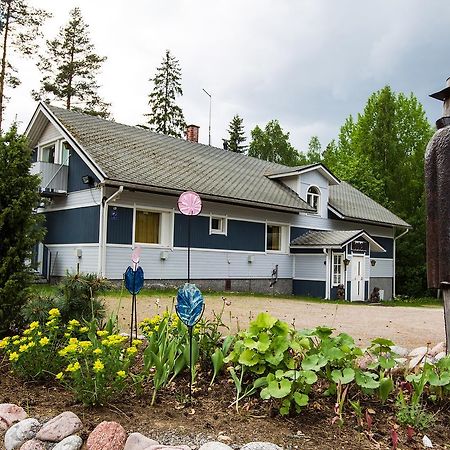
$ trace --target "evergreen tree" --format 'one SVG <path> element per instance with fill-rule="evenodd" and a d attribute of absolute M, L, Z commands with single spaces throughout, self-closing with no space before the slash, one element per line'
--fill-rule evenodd
<path fill-rule="evenodd" d="M 308 151 L 306 155 L 306 159 L 308 164 L 311 164 L 318 163 L 322 162 L 322 154 L 321 145 L 319 140 L 317 136 L 312 136 L 308 145 Z"/>
<path fill-rule="evenodd" d="M 149 96 L 149 104 L 151 111 L 149 114 L 144 114 L 149 118 L 148 122 L 152 130 L 163 134 L 178 137 L 184 137 L 186 126 L 182 109 L 175 102 L 176 97 L 183 95 L 181 84 L 181 70 L 178 59 L 171 55 L 170 51 L 166 50 L 161 66 L 157 68 L 155 77 L 149 80 L 155 84 L 153 90 Z"/>
<path fill-rule="evenodd" d="M 32 96 L 37 100 L 42 99 L 46 101 L 56 100 L 62 101 L 67 109 L 83 112 L 105 118 L 109 117 L 108 109 L 110 105 L 104 102 L 97 93 L 99 86 L 96 80 L 96 76 L 106 58 L 98 55 L 94 52 L 94 47 L 89 37 L 88 26 L 84 21 L 79 8 L 74 8 L 70 13 L 70 18 L 68 24 L 60 30 L 56 38 L 47 42 L 47 53 L 40 56 L 38 66 L 43 74 L 41 81 L 41 87 L 38 92 L 34 91 Z"/>
<path fill-rule="evenodd" d="M 228 133 L 230 138 L 227 140 L 228 146 L 228 150 L 238 153 L 245 153 L 247 146 L 243 144 L 246 140 L 244 131 L 243 120 L 237 113 L 233 118 L 229 125 Z"/>
<path fill-rule="evenodd" d="M 2 51 L 0 73 L 0 130 L 3 122 L 3 115 L 6 100 L 5 91 L 5 87 L 16 88 L 20 83 L 16 70 L 11 64 L 9 60 L 9 53 L 11 49 L 17 54 L 27 57 L 33 56 L 39 42 L 38 38 L 42 36 L 40 29 L 43 21 L 51 15 L 41 9 L 37 9 L 29 6 L 25 0 L 0 0 L 0 28 L 1 50 Z"/>
<path fill-rule="evenodd" d="M 43 229 L 41 225 L 44 216 L 33 213 L 34 209 L 38 206 L 40 199 L 38 188 L 40 183 L 40 177 L 36 175 L 30 175 L 29 171 L 31 164 L 31 152 L 27 144 L 25 137 L 17 135 L 17 131 L 14 127 L 4 135 L 0 137 L 0 334 L 6 332 L 17 320 L 20 307 L 24 304 L 26 295 L 26 288 L 30 281 L 30 268 L 27 262 L 31 257 L 33 247 L 43 236 Z"/>
<path fill-rule="evenodd" d="M 277 119 L 268 122 L 264 130 L 263 130 L 257 125 L 251 132 L 252 141 L 250 142 L 248 155 L 261 159 L 289 166 L 295 166 L 300 164 L 300 155 L 290 143 L 289 140 L 289 133 L 284 133 Z"/>

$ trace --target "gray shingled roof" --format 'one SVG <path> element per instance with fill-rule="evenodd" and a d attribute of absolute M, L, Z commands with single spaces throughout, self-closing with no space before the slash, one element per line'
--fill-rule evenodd
<path fill-rule="evenodd" d="M 410 225 L 406 222 L 346 182 L 341 181 L 339 185 L 330 186 L 329 193 L 329 205 L 345 218 L 373 222 L 383 224 L 389 224 L 404 227 L 410 227 Z"/>
<path fill-rule="evenodd" d="M 271 171 L 284 170 L 285 166 L 245 156 L 221 149 L 159 134 L 146 130 L 51 106 L 45 105 L 48 109 L 107 177 L 107 179 L 135 185 L 177 191 L 192 190 L 212 198 L 232 199 L 234 203 L 253 204 L 274 209 L 297 211 L 312 211 L 311 207 L 292 190 L 278 181 L 268 179 L 264 174 Z"/>
<path fill-rule="evenodd" d="M 301 236 L 298 237 L 291 242 L 291 246 L 324 247 L 341 247 L 363 232 L 363 230 L 354 230 L 350 231 L 310 231 Z"/>

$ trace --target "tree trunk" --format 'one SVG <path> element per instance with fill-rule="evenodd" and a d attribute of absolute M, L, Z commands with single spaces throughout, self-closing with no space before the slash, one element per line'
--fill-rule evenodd
<path fill-rule="evenodd" d="M 0 131 L 1 133 L 3 119 L 4 101 L 4 89 L 6 72 L 7 60 L 6 62 L 7 54 L 7 44 L 9 27 L 9 23 L 11 11 L 11 0 L 9 0 L 6 14 L 6 21 L 4 27 L 5 29 L 4 33 L 3 46 L 3 50 L 1 63 L 0 78 Z"/>

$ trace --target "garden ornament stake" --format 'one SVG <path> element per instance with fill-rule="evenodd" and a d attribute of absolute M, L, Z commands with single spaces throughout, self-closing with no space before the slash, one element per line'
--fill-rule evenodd
<path fill-rule="evenodd" d="M 177 297 L 176 311 L 179 318 L 188 328 L 189 336 L 189 347 L 190 387 L 190 402 L 192 405 L 192 392 L 193 376 L 194 372 L 193 367 L 193 328 L 200 319 L 203 313 L 204 307 L 204 300 L 201 291 L 195 285 L 190 283 L 190 251 L 191 239 L 190 235 L 191 231 L 191 217 L 197 215 L 201 212 L 202 204 L 199 195 L 192 191 L 188 191 L 181 194 L 178 200 L 178 208 L 182 214 L 188 216 L 187 242 L 188 246 L 187 251 L 188 256 L 187 261 L 187 282 L 178 290 Z"/>
<path fill-rule="evenodd" d="M 427 146 L 425 158 L 425 182 L 427 202 L 427 267 L 428 287 L 442 289 L 444 302 L 444 317 L 447 355 L 449 353 L 450 339 L 450 78 L 448 78 L 444 89 L 429 96 L 443 101 L 443 116 L 436 121 L 437 130 Z"/>
<path fill-rule="evenodd" d="M 130 327 L 130 347 L 133 340 L 133 332 L 135 333 L 135 337 L 137 340 L 137 301 L 136 296 L 142 288 L 144 283 L 144 274 L 143 270 L 139 265 L 141 247 L 136 247 L 132 253 L 131 260 L 132 258 L 132 266 L 129 266 L 126 271 L 124 276 L 125 280 L 125 286 L 132 296 L 131 320 Z"/>

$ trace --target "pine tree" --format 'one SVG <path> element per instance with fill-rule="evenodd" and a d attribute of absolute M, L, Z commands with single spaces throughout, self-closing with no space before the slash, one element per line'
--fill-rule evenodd
<path fill-rule="evenodd" d="M 170 51 L 166 50 L 161 66 L 157 68 L 155 77 L 149 80 L 155 84 L 153 90 L 149 96 L 149 104 L 151 111 L 149 114 L 144 114 L 149 118 L 148 122 L 152 130 L 163 134 L 178 137 L 184 137 L 186 125 L 182 110 L 175 102 L 176 97 L 183 95 L 181 84 L 181 70 L 178 59 L 171 55 Z"/>
<path fill-rule="evenodd" d="M 319 140 L 317 136 L 312 136 L 308 145 L 308 151 L 306 155 L 307 163 L 310 164 L 318 163 L 322 162 L 322 154 L 321 145 Z"/>
<path fill-rule="evenodd" d="M 20 83 L 16 70 L 11 64 L 9 60 L 9 50 L 12 49 L 17 54 L 27 57 L 33 56 L 39 42 L 38 38 L 42 36 L 40 28 L 46 18 L 51 17 L 46 11 L 29 6 L 25 0 L 0 0 L 0 27 L 1 49 L 2 53 L 0 67 L 0 130 L 2 125 L 5 103 L 8 99 L 5 95 L 5 87 L 16 88 Z"/>
<path fill-rule="evenodd" d="M 30 259 L 33 247 L 43 236 L 42 221 L 44 217 L 33 212 L 39 203 L 40 197 L 38 189 L 40 182 L 40 176 L 28 174 L 31 164 L 31 152 L 24 136 L 19 136 L 14 125 L 6 134 L 0 137 L 0 335 L 8 330 L 16 321 L 20 308 L 25 302 L 26 288 L 30 281 L 30 268 L 26 261 Z"/>
<path fill-rule="evenodd" d="M 227 149 L 234 152 L 239 153 L 245 153 L 247 146 L 243 144 L 246 140 L 243 123 L 243 120 L 237 113 L 233 118 L 229 125 L 229 129 L 227 130 L 229 134 L 229 138 L 227 141 Z"/>
<path fill-rule="evenodd" d="M 49 101 L 53 100 L 62 101 L 67 109 L 79 111 L 105 118 L 109 117 L 108 109 L 110 105 L 104 102 L 97 93 L 99 86 L 96 80 L 96 76 L 106 58 L 94 53 L 94 47 L 89 37 L 88 26 L 84 21 L 79 8 L 74 8 L 70 13 L 70 18 L 68 24 L 60 30 L 58 35 L 55 39 L 47 41 L 47 53 L 41 56 L 38 66 L 43 74 L 40 91 L 33 91 L 33 97 L 37 100 Z"/>

